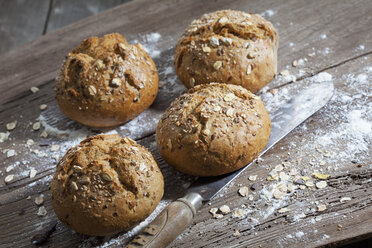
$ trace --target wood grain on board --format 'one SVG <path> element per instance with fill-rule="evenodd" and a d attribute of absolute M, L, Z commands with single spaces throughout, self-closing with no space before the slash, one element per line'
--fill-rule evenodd
<path fill-rule="evenodd" d="M 56 161 L 50 158 L 51 144 L 67 144 L 62 138 L 52 134 L 47 138 L 40 138 L 41 130 L 33 131 L 31 126 L 42 114 L 44 123 L 62 130 L 79 130 L 89 135 L 103 131 L 85 128 L 63 116 L 54 99 L 54 78 L 65 54 L 83 39 L 91 35 L 100 35 L 111 32 L 123 33 L 130 41 L 137 40 L 147 45 L 146 34 L 157 32 L 161 34 L 161 39 L 150 47 L 160 51 L 160 56 L 155 59 L 163 85 L 155 104 L 140 117 L 115 130 L 122 135 L 129 135 L 151 150 L 163 171 L 165 180 L 165 200 L 170 201 L 182 196 L 187 186 L 194 178 L 185 176 L 168 167 L 157 152 L 153 134 L 157 120 L 172 99 L 185 91 L 172 70 L 173 47 L 185 27 L 195 18 L 206 12 L 224 8 L 239 9 L 255 13 L 261 13 L 277 27 L 280 33 L 279 70 L 285 69 L 289 64 L 288 70 L 297 77 L 297 82 L 292 83 L 280 76 L 270 83 L 269 87 L 287 91 L 290 96 L 313 83 L 313 76 L 324 70 L 331 74 L 337 90 L 351 96 L 359 91 L 371 92 L 367 84 L 351 86 L 345 75 L 362 73 L 364 66 L 372 63 L 372 44 L 371 19 L 372 5 L 367 1 L 215 1 L 180 1 L 172 0 L 152 2 L 141 0 L 136 0 L 65 27 L 4 55 L 0 59 L 0 121 L 0 132 L 6 132 L 5 123 L 18 120 L 16 129 L 10 132 L 11 139 L 0 144 L 2 151 L 13 149 L 19 154 L 8 159 L 5 153 L 0 153 L 0 196 L 0 238 L 3 247 L 29 247 L 31 238 L 56 219 L 49 200 L 48 186 Z M 333 99 L 330 104 L 312 117 L 302 126 L 289 135 L 263 157 L 264 162 L 247 170 L 226 192 L 201 210 L 194 223 L 181 237 L 173 242 L 172 247 L 258 247 L 295 246 L 313 247 L 331 244 L 343 244 L 372 235 L 371 179 L 370 158 L 361 162 L 363 166 L 359 167 L 350 162 L 355 157 L 351 157 L 346 161 L 335 158 L 339 170 L 328 180 L 329 188 L 317 190 L 300 191 L 285 202 L 284 207 L 305 212 L 305 217 L 293 222 L 293 213 L 277 214 L 273 206 L 262 201 L 249 201 L 236 193 L 239 184 L 251 186 L 247 175 L 256 174 L 261 187 L 272 184 L 266 180 L 267 174 L 274 166 L 288 158 L 290 149 L 291 159 L 303 158 L 304 162 L 298 167 L 309 172 L 313 169 L 306 162 L 315 150 L 305 145 L 314 143 L 314 137 L 318 131 L 329 132 L 345 123 L 343 113 L 349 110 L 341 107 L 340 99 Z M 60 224 L 45 245 L 56 247 L 69 247 L 83 244 L 89 247 L 105 242 L 110 239 L 89 238 L 75 233 Z M 249 218 L 237 219 L 228 215 L 221 219 L 212 219 L 208 212 L 211 207 L 218 207 L 227 203 L 231 209 L 245 205 L 258 204 L 252 208 L 252 216 L 256 216 L 259 221 L 255 222 Z M 49 214 L 43 217 L 36 216 L 38 207 L 32 201 L 40 193 L 45 195 L 45 206 Z M 18 161 L 22 163 L 11 172 L 16 178 L 9 184 L 4 184 L 5 168 Z M 308 199 L 327 203 L 327 210 L 323 212 L 310 211 L 317 206 L 309 203 Z M 114 237 L 112 247 L 118 247 L 128 241 L 126 233 Z M 46 158 L 30 152 L 30 148 L 24 144 L 30 137 L 36 142 L 31 148 L 46 153 Z M 40 168 L 35 178 L 29 179 L 25 166 Z M 367 94 L 345 105 L 361 104 L 368 100 Z M 293 60 L 306 59 L 306 63 L 295 68 L 290 66 Z M 345 196 L 350 196 L 352 201 L 342 204 L 338 201 Z M 28 89 L 32 86 L 38 86 L 41 90 L 34 94 Z M 48 104 L 48 109 L 41 113 L 39 104 Z M 339 143 L 333 149 L 343 150 L 345 143 Z M 22 165 L 23 157 L 28 157 L 30 164 Z M 240 237 L 233 236 L 234 230 L 239 230 Z M 340 232 L 337 225 L 343 225 Z M 270 213 L 264 217 L 259 214 Z"/>
<path fill-rule="evenodd" d="M 31 41 L 43 34 L 45 23 L 47 18 L 50 0 L 38 0 L 40 1 L 24 0 L 10 1 L 2 0 L 0 3 L 0 54 L 4 54 L 17 46 L 26 42 Z"/>

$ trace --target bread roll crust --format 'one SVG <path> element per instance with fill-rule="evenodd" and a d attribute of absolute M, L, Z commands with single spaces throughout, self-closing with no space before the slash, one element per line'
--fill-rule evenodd
<path fill-rule="evenodd" d="M 93 127 L 107 127 L 119 125 L 132 119 L 151 105 L 156 97 L 158 89 L 158 76 L 156 67 L 153 61 L 145 51 L 140 44 L 130 45 L 122 35 L 113 33 L 100 38 L 94 36 L 85 40 L 76 48 L 69 53 L 64 62 L 57 79 L 57 83 L 55 91 L 57 100 L 61 109 L 68 117 L 85 125 Z"/>
<path fill-rule="evenodd" d="M 104 236 L 122 231 L 144 220 L 156 207 L 163 195 L 164 187 L 163 176 L 152 155 L 148 150 L 127 137 L 121 138 L 117 135 L 98 135 L 84 140 L 77 146 L 70 149 L 58 164 L 50 186 L 52 205 L 57 216 L 63 223 L 79 233 L 96 236 Z"/>
<path fill-rule="evenodd" d="M 270 118 L 262 101 L 249 91 L 239 86 L 224 84 L 211 83 L 209 84 L 196 86 L 173 102 L 160 120 L 156 132 L 156 139 L 159 151 L 166 162 L 181 172 L 197 176 L 215 176 L 225 174 L 239 169 L 247 164 L 257 157 L 266 145 L 270 136 L 271 126 Z"/>
<path fill-rule="evenodd" d="M 277 72 L 277 60 L 278 34 L 274 26 L 259 15 L 244 13 L 246 12 L 231 10 L 223 10 L 204 15 L 199 19 L 193 21 L 189 27 L 185 30 L 178 42 L 175 49 L 175 64 L 177 76 L 188 89 L 198 84 L 204 84 L 214 82 L 219 82 L 239 85 L 255 93 L 273 79 Z"/>

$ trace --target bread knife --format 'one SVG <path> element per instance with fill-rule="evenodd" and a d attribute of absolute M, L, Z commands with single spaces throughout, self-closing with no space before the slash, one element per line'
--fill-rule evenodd
<path fill-rule="evenodd" d="M 185 196 L 171 203 L 138 235 L 125 247 L 129 248 L 161 248 L 166 247 L 191 224 L 194 217 L 203 204 L 209 201 L 245 170 L 257 160 L 254 160 L 246 166 L 235 172 L 226 175 L 214 177 L 200 177 L 189 187 Z M 319 84 L 313 84 L 288 101 L 287 103 L 271 115 L 271 120 L 272 128 L 270 138 L 266 146 L 259 156 L 261 156 L 279 141 L 299 125 L 325 105 L 333 95 L 334 87 L 332 81 Z"/>

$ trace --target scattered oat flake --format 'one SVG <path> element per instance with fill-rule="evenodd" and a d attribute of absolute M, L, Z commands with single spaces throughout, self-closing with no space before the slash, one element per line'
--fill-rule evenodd
<path fill-rule="evenodd" d="M 279 178 L 283 181 L 288 181 L 290 177 L 290 176 L 286 174 L 286 173 L 282 171 L 282 172 L 279 173 Z"/>
<path fill-rule="evenodd" d="M 285 76 L 289 76 L 290 74 L 288 70 L 282 70 L 280 73 L 280 75 Z"/>
<path fill-rule="evenodd" d="M 48 133 L 44 130 L 40 135 L 40 137 L 45 138 L 49 137 L 48 136 Z"/>
<path fill-rule="evenodd" d="M 240 237 L 241 235 L 239 231 L 240 230 L 235 230 L 233 236 L 236 237 Z"/>
<path fill-rule="evenodd" d="M 43 206 L 41 206 L 38 210 L 37 215 L 40 216 L 45 216 L 47 213 L 47 211 L 45 207 Z"/>
<path fill-rule="evenodd" d="M 276 189 L 273 191 L 273 197 L 278 200 L 279 199 L 281 199 L 284 195 L 285 197 L 285 192 L 280 191 L 282 190 Z"/>
<path fill-rule="evenodd" d="M 319 172 L 314 172 L 313 176 L 318 179 L 325 180 L 329 178 L 330 176 L 330 175 L 318 173 Z"/>
<path fill-rule="evenodd" d="M 320 212 L 325 211 L 327 208 L 325 204 L 319 204 L 317 207 L 317 211 Z"/>
<path fill-rule="evenodd" d="M 36 176 L 37 172 L 35 169 L 31 169 L 29 175 L 30 178 L 34 178 Z"/>
<path fill-rule="evenodd" d="M 48 107 L 47 106 L 46 104 L 42 104 L 39 106 L 40 110 L 44 111 L 42 110 L 44 110 Z"/>
<path fill-rule="evenodd" d="M 297 67 L 298 65 L 298 61 L 296 60 L 295 59 L 292 63 L 293 67 Z"/>
<path fill-rule="evenodd" d="M 11 165 L 6 168 L 6 172 L 9 172 L 13 170 L 14 169 L 13 165 Z"/>
<path fill-rule="evenodd" d="M 274 170 L 278 172 L 283 170 L 283 166 L 280 164 L 276 166 L 275 166 Z"/>
<path fill-rule="evenodd" d="M 52 145 L 51 147 L 51 151 L 58 151 L 60 148 L 60 146 L 55 144 L 56 145 Z"/>
<path fill-rule="evenodd" d="M 11 150 L 8 150 L 6 154 L 8 158 L 11 157 L 15 156 L 16 154 L 14 149 L 9 149 Z"/>
<path fill-rule="evenodd" d="M 8 140 L 10 132 L 9 134 L 9 132 L 3 133 L 5 132 L 0 132 L 0 143 L 2 143 L 7 140 Z"/>
<path fill-rule="evenodd" d="M 209 214 L 210 213 L 213 215 L 217 213 L 218 209 L 219 208 L 212 208 L 209 210 Z"/>
<path fill-rule="evenodd" d="M 278 213 L 285 213 L 291 211 L 289 208 L 283 207 L 285 208 L 278 209 Z"/>
<path fill-rule="evenodd" d="M 221 213 L 225 215 L 226 214 L 230 213 L 231 210 L 230 210 L 229 206 L 225 205 L 223 205 L 218 209 L 222 212 Z"/>
<path fill-rule="evenodd" d="M 40 206 L 41 205 L 44 203 L 44 195 L 42 194 L 38 196 L 37 196 L 34 201 L 36 205 Z"/>
<path fill-rule="evenodd" d="M 272 89 L 269 90 L 269 91 L 272 95 L 276 95 L 277 94 L 279 90 L 276 88 Z"/>
<path fill-rule="evenodd" d="M 249 189 L 248 191 L 248 187 L 244 186 L 245 187 L 241 187 L 238 191 L 239 195 L 244 197 L 248 195 Z"/>
<path fill-rule="evenodd" d="M 30 92 L 35 93 L 39 91 L 39 88 L 34 86 L 29 89 L 32 91 Z"/>
<path fill-rule="evenodd" d="M 15 129 L 16 125 L 17 125 L 17 121 L 12 121 L 14 122 L 7 123 L 6 126 L 7 130 L 11 131 L 11 130 Z"/>
<path fill-rule="evenodd" d="M 34 143 L 35 142 L 31 139 L 28 139 L 26 142 L 27 145 L 32 146 Z"/>
<path fill-rule="evenodd" d="M 327 182 L 325 181 L 321 181 L 316 183 L 316 187 L 319 189 L 325 188 L 327 186 Z"/>
<path fill-rule="evenodd" d="M 221 214 L 214 214 L 213 217 L 217 219 L 223 218 L 223 215 Z"/>
<path fill-rule="evenodd" d="M 41 125 L 40 122 L 35 122 L 32 127 L 34 131 L 35 130 L 36 131 L 40 129 Z"/>
<path fill-rule="evenodd" d="M 250 175 L 248 179 L 251 181 L 256 181 L 257 177 L 257 175 L 251 175 L 251 177 Z"/>
<path fill-rule="evenodd" d="M 14 179 L 14 175 L 13 174 L 9 174 L 11 175 L 6 176 L 4 180 L 6 182 L 4 183 L 9 183 L 10 182 Z"/>
<path fill-rule="evenodd" d="M 232 214 L 232 217 L 237 218 L 245 217 L 244 216 L 244 210 L 242 209 L 235 209 Z"/>
<path fill-rule="evenodd" d="M 351 201 L 351 198 L 349 197 L 342 197 L 340 200 L 341 203 L 348 202 L 346 201 Z"/>
<path fill-rule="evenodd" d="M 315 184 L 311 181 L 308 181 L 304 184 L 308 187 L 313 187 L 314 185 Z"/>
<path fill-rule="evenodd" d="M 340 224 L 337 225 L 338 229 L 337 227 L 338 231 L 340 231 L 342 230 L 342 225 Z"/>

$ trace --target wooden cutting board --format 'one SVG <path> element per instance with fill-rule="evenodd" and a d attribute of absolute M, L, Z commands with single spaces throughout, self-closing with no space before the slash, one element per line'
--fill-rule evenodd
<path fill-rule="evenodd" d="M 165 197 L 155 212 L 160 211 L 167 203 L 183 195 L 185 189 L 195 178 L 183 175 L 168 167 L 157 152 L 154 140 L 154 132 L 158 118 L 173 99 L 186 91 L 176 77 L 173 68 L 173 48 L 183 30 L 191 21 L 204 13 L 220 9 L 236 9 L 254 13 L 260 13 L 278 28 L 280 36 L 279 59 L 279 71 L 288 70 L 291 76 L 278 75 L 260 95 L 271 113 L 297 92 L 316 83 L 331 80 L 335 83 L 336 93 L 330 103 L 284 139 L 266 154 L 261 162 L 247 171 L 220 196 L 200 211 L 193 226 L 172 243 L 171 247 L 311 247 L 342 244 L 372 236 L 372 214 L 371 121 L 372 41 L 371 22 L 372 4 L 368 1 L 223 1 L 185 1 L 167 0 L 154 2 L 141 0 L 136 0 L 75 23 L 3 55 L 0 59 L 0 131 L 9 137 L 0 146 L 0 233 L 1 247 L 19 247 L 30 246 L 32 237 L 56 221 L 56 217 L 51 207 L 48 188 L 56 163 L 66 150 L 85 136 L 103 132 L 117 132 L 121 135 L 128 135 L 151 150 L 163 171 L 165 182 Z M 59 110 L 54 98 L 54 79 L 67 52 L 79 44 L 82 39 L 94 35 L 100 36 L 111 32 L 118 32 L 126 36 L 130 42 L 140 41 L 148 49 L 158 67 L 161 85 L 156 103 L 134 120 L 113 130 L 95 130 L 84 127 L 66 118 Z M 91 246 L 101 245 L 120 247 L 145 225 L 112 237 L 92 238 L 76 234 L 58 222 L 56 230 L 44 245 L 52 247 Z M 307 186 L 295 185 L 295 189 L 278 200 L 272 194 L 280 185 L 280 180 L 296 181 L 301 176 L 308 177 Z M 232 211 L 220 219 L 214 219 L 208 210 L 227 204 Z M 315 171 L 330 175 L 325 188 L 318 189 L 314 184 L 320 181 L 312 176 Z M 40 194 L 44 195 L 45 216 L 37 216 L 39 208 L 34 202 Z M 255 182 L 258 189 L 250 190 L 249 197 L 241 197 L 237 192 L 241 186 L 251 187 Z M 7 131 L 6 124 L 17 121 L 15 129 Z M 32 126 L 36 122 L 41 122 L 41 128 L 35 131 Z M 40 110 L 40 104 L 48 104 L 47 110 Z M 39 91 L 32 93 L 30 87 L 38 87 Z M 30 171 L 36 171 L 36 176 L 30 179 Z"/>

